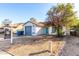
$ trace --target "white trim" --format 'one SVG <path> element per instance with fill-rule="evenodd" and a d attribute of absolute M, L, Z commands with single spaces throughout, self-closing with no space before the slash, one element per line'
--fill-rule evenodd
<path fill-rule="evenodd" d="M 25 25 L 24 27 L 24 36 L 25 34 Z"/>
<path fill-rule="evenodd" d="M 33 34 L 34 30 L 33 32 L 34 28 L 36 28 L 36 25 L 30 22 L 29 22 L 25 24 L 24 27 L 24 36 L 25 34 L 25 30 L 26 32 L 25 27 L 27 26 L 31 26 L 32 27 L 31 31 L 32 29 L 31 35 L 36 35 L 34 34 L 36 33 Z M 34 25 L 34 26 L 33 27 L 33 25 Z"/>
<path fill-rule="evenodd" d="M 11 45 L 13 42 L 13 33 L 11 29 Z"/>

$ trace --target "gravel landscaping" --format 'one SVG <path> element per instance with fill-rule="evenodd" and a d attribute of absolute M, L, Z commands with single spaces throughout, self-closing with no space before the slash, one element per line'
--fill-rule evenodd
<path fill-rule="evenodd" d="M 59 40 L 59 38 L 48 37 L 44 38 L 40 36 L 34 37 L 28 37 L 30 36 L 27 37 L 23 36 L 25 37 L 21 37 L 15 38 L 13 42 L 15 43 L 11 44 L 10 45 L 10 40 L 0 41 L 0 46 L 1 44 L 0 49 L 4 51 L 5 51 L 10 54 L 16 56 L 27 56 L 31 54 L 31 53 L 35 53 L 35 54 L 31 56 L 49 56 L 50 51 L 50 47 L 48 46 L 50 46 L 49 41 L 52 40 L 52 55 L 57 56 L 55 55 L 59 55 L 60 52 L 62 47 L 63 47 L 63 46 L 65 42 L 63 40 Z M 45 51 L 46 52 L 43 52 L 41 51 Z M 48 51 L 46 51 L 46 50 L 47 50 Z M 40 52 L 42 53 L 39 53 Z"/>
<path fill-rule="evenodd" d="M 11 44 L 10 41 L 11 40 L 2 40 L 4 39 L 0 38 L 0 50 L 5 51 L 10 54 L 16 56 L 27 56 L 31 54 L 33 54 L 30 56 L 49 56 L 50 50 L 49 45 L 50 47 L 49 42 L 51 39 L 52 43 L 52 55 L 55 56 L 79 56 L 79 51 L 78 53 L 79 47 L 79 37 L 76 37 L 72 36 L 60 38 L 56 38 L 49 36 L 45 38 L 40 36 L 33 37 L 27 36 L 22 36 L 18 37 L 17 38 L 15 37 L 13 41 L 15 43 Z"/>

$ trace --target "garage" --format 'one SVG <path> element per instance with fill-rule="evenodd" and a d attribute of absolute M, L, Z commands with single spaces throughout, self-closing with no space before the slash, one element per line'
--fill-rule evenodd
<path fill-rule="evenodd" d="M 25 35 L 31 36 L 32 34 L 32 26 L 25 26 Z"/>
<path fill-rule="evenodd" d="M 24 35 L 28 36 L 32 36 L 39 35 L 43 34 L 44 23 L 43 22 L 39 22 L 35 20 L 37 19 L 31 18 L 30 20 L 23 24 L 23 27 Z M 48 33 L 44 31 L 44 34 Z"/>

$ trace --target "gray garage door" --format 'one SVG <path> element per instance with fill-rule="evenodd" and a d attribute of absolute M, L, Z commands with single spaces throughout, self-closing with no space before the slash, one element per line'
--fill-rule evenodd
<path fill-rule="evenodd" d="M 32 34 L 32 26 L 25 26 L 25 35 L 27 35 L 31 36 Z"/>

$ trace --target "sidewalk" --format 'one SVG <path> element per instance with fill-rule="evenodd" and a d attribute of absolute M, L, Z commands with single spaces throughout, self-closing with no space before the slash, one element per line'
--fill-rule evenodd
<path fill-rule="evenodd" d="M 0 50 L 0 56 L 11 56 L 11 55 L 4 51 Z"/>

